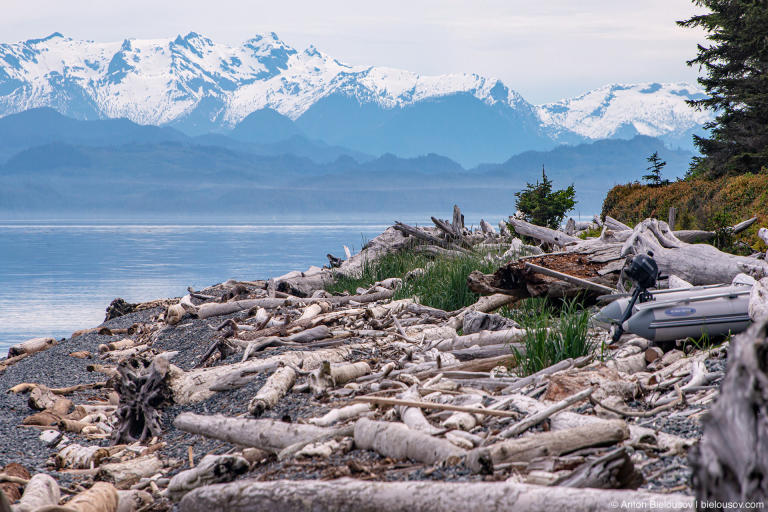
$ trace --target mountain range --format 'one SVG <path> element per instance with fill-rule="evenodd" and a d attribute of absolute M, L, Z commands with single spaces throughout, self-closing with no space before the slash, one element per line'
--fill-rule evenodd
<path fill-rule="evenodd" d="M 502 162 L 519 152 L 550 150 L 562 144 L 577 145 L 604 139 L 630 139 L 638 135 L 657 138 L 670 148 L 691 149 L 691 134 L 700 132 L 712 114 L 692 110 L 684 101 L 702 97 L 701 87 L 686 83 L 611 84 L 572 98 L 542 105 L 531 104 L 499 79 L 472 74 L 428 76 L 391 68 L 345 64 L 313 47 L 298 51 L 273 34 L 259 35 L 235 47 L 217 43 L 194 32 L 171 39 L 135 40 L 108 43 L 77 40 L 55 33 L 47 37 L 0 45 L 0 118 L 42 107 L 49 107 L 75 121 L 115 120 L 108 130 L 126 122 L 156 127 L 149 140 L 180 141 L 185 137 L 206 137 L 197 142 L 220 146 L 246 153 L 261 145 L 261 154 L 278 151 L 314 158 L 323 153 L 325 163 L 344 155 L 362 161 L 388 152 L 408 159 L 432 153 L 443 155 L 467 168 L 490 162 Z M 95 134 L 86 145 L 96 143 L 101 135 Z"/>

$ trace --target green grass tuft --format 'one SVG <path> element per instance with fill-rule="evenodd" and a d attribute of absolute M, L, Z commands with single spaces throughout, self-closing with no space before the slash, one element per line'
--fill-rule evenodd
<path fill-rule="evenodd" d="M 571 299 L 563 302 L 558 317 L 551 316 L 553 309 L 545 310 L 541 307 L 541 314 L 535 315 L 521 316 L 528 325 L 523 324 L 527 329 L 522 351 L 513 347 L 521 375 L 530 375 L 565 359 L 576 358 L 591 354 L 596 350 L 597 343 L 588 336 L 589 318 L 589 312 L 585 310 L 578 299 Z M 532 311 L 537 303 L 533 303 L 526 307 Z"/>

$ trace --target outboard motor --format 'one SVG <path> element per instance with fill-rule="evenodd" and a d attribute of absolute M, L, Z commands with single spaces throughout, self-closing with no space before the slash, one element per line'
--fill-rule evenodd
<path fill-rule="evenodd" d="M 624 322 L 632 316 L 633 308 L 638 299 L 642 302 L 653 299 L 647 289 L 654 287 L 658 278 L 659 272 L 658 267 L 653 257 L 653 251 L 648 251 L 647 255 L 643 254 L 639 254 L 633 257 L 625 271 L 626 276 L 630 278 L 635 284 L 632 296 L 622 317 L 618 324 L 614 329 L 612 339 L 614 343 L 618 341 L 624 331 L 623 326 Z"/>

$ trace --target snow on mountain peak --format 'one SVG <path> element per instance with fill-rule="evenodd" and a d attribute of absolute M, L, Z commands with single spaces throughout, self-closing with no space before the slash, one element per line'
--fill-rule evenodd
<path fill-rule="evenodd" d="M 233 126 L 254 111 L 267 107 L 295 120 L 320 100 L 338 93 L 364 104 L 372 103 L 386 109 L 404 107 L 420 101 L 461 93 L 468 94 L 489 105 L 502 105 L 534 114 L 551 138 L 565 141 L 569 134 L 594 139 L 636 133 L 655 136 L 684 133 L 711 119 L 711 114 L 692 110 L 684 100 L 702 96 L 703 90 L 691 84 L 648 83 L 608 85 L 574 98 L 535 107 L 499 80 L 469 73 L 428 76 L 389 67 L 350 65 L 337 60 L 311 45 L 300 52 L 283 41 L 274 33 L 256 35 L 238 46 L 222 45 L 193 31 L 170 39 L 133 39 L 105 43 L 72 39 L 57 32 L 44 38 L 0 45 L 0 117 L 32 108 L 47 106 L 76 118 L 126 117 L 141 124 L 166 124 L 199 114 L 213 124 Z"/>

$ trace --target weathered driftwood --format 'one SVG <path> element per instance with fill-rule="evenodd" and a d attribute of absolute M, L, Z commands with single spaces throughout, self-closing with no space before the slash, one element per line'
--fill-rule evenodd
<path fill-rule="evenodd" d="M 254 416 L 259 416 L 267 409 L 274 407 L 277 403 L 293 386 L 296 380 L 296 373 L 294 369 L 290 367 L 283 367 L 275 371 L 266 381 L 249 403 L 248 408 L 249 413 Z"/>
<path fill-rule="evenodd" d="M 420 408 L 407 405 L 398 405 L 395 408 L 403 423 L 405 423 L 410 429 L 419 431 L 431 435 L 441 434 L 445 430 L 433 426 L 426 418 Z M 406 402 L 410 401 L 419 400 L 421 396 L 415 384 L 405 391 L 399 394 L 398 398 Z"/>
<path fill-rule="evenodd" d="M 339 386 L 358 378 L 371 372 L 370 366 L 365 362 L 347 363 L 334 366 L 328 361 L 323 361 L 320 366 L 309 375 L 308 380 L 309 388 L 313 394 L 321 394 L 333 387 Z"/>
<path fill-rule="evenodd" d="M 53 346 L 57 343 L 55 339 L 50 337 L 40 337 L 38 338 L 34 338 L 12 346 L 9 348 L 8 353 L 9 358 L 26 354 L 31 354 L 45 350 Z"/>
<path fill-rule="evenodd" d="M 250 361 L 207 368 L 202 368 L 186 372 L 173 367 L 170 378 L 169 384 L 173 392 L 174 403 L 183 404 L 194 403 L 208 398 L 220 390 L 235 389 L 244 385 L 258 377 L 258 373 L 274 370 L 281 363 L 287 366 L 295 366 L 309 371 L 319 367 L 323 361 L 336 362 L 342 361 L 350 357 L 355 349 L 359 349 L 362 345 L 354 344 L 335 348 L 288 352 L 256 361 Z"/>
<path fill-rule="evenodd" d="M 181 413 L 174 421 L 174 426 L 180 430 L 213 438 L 244 446 L 255 447 L 272 453 L 276 453 L 290 445 L 303 441 L 314 439 L 332 430 L 305 424 L 289 423 L 268 419 L 253 419 L 231 418 L 220 415 L 206 416 L 189 413 Z"/>
<path fill-rule="evenodd" d="M 696 497 L 700 500 L 716 500 L 724 503 L 743 501 L 764 502 L 768 500 L 768 445 L 768 370 L 766 363 L 768 351 L 768 325 L 765 317 L 746 332 L 737 336 L 731 341 L 728 362 L 728 371 L 722 384 L 720 396 L 703 421 L 703 434 L 699 443 L 691 452 L 689 458 L 692 470 L 692 481 Z"/>
<path fill-rule="evenodd" d="M 347 258 L 336 271 L 337 273 L 348 276 L 358 276 L 362 271 L 364 266 L 372 263 L 387 254 L 398 250 L 411 244 L 412 239 L 406 237 L 402 232 L 397 230 L 393 227 L 389 227 L 382 233 L 373 239 L 358 253 Z"/>
<path fill-rule="evenodd" d="M 137 482 L 142 478 L 154 475 L 163 469 L 164 464 L 157 454 L 152 454 L 121 462 L 103 464 L 99 467 L 98 476 L 99 480 L 111 483 L 118 489 L 126 489 Z"/>
<path fill-rule="evenodd" d="M 54 478 L 44 473 L 39 473 L 34 475 L 26 486 L 23 494 L 18 504 L 13 507 L 13 512 L 33 512 L 44 507 L 57 505 L 61 496 L 58 484 Z"/>
<path fill-rule="evenodd" d="M 516 412 L 501 410 L 496 410 L 477 407 L 461 406 L 457 405 L 426 402 L 418 400 L 392 399 L 394 398 L 360 396 L 355 398 L 355 401 L 373 404 L 399 406 L 448 411 L 454 411 L 500 417 L 510 417 L 514 418 L 520 416 Z"/>
<path fill-rule="evenodd" d="M 151 363 L 139 358 L 134 358 L 123 361 L 118 365 L 118 371 L 120 378 L 115 385 L 115 391 L 120 395 L 120 404 L 117 411 L 118 422 L 113 434 L 113 442 L 118 443 L 142 442 L 154 436 L 158 436 L 162 433 L 161 420 L 161 408 L 170 403 L 172 398 L 166 379 L 170 366 L 168 360 L 161 355 L 154 358 Z"/>
<path fill-rule="evenodd" d="M 232 454 L 233 455 L 206 455 L 195 467 L 176 474 L 170 481 L 167 489 L 169 494 L 174 501 L 178 501 L 186 494 L 196 488 L 211 484 L 231 481 L 249 470 L 250 466 L 247 460 L 240 456 Z"/>
<path fill-rule="evenodd" d="M 556 413 L 581 401 L 586 399 L 594 392 L 594 388 L 588 388 L 548 407 L 529 416 L 517 423 L 501 431 L 498 435 L 505 438 L 513 437 L 538 424 Z"/>
<path fill-rule="evenodd" d="M 432 344 L 430 348 L 436 348 L 441 351 L 457 350 L 471 347 L 477 345 L 479 346 L 516 343 L 525 338 L 525 330 L 513 326 L 512 328 L 495 331 L 482 331 L 467 335 L 457 336 L 451 339 L 445 339 Z"/>
<path fill-rule="evenodd" d="M 336 423 L 350 419 L 356 418 L 371 411 L 371 405 L 367 403 L 358 403 L 338 408 L 333 409 L 321 417 L 308 419 L 308 422 L 317 426 L 324 427 L 328 427 Z"/>
<path fill-rule="evenodd" d="M 359 448 L 373 450 L 384 456 L 400 459 L 408 459 L 429 464 L 444 461 L 450 457 L 460 458 L 464 456 L 466 452 L 444 439 L 436 438 L 417 430 L 413 430 L 401 423 L 375 421 L 365 418 L 361 418 L 355 423 L 354 434 L 355 445 Z"/>
<path fill-rule="evenodd" d="M 152 503 L 154 499 L 151 494 L 145 491 L 133 489 L 135 490 L 118 490 L 118 496 L 119 500 L 118 505 L 117 512 L 139 512 L 148 508 Z"/>
<path fill-rule="evenodd" d="M 620 447 L 591 461 L 587 462 L 575 469 L 572 473 L 557 480 L 552 484 L 560 487 L 619 489 L 635 489 L 643 483 L 643 476 L 635 468 L 625 447 Z"/>
<path fill-rule="evenodd" d="M 91 488 L 76 495 L 59 510 L 70 512 L 117 512 L 119 500 L 117 489 L 112 484 L 104 482 L 96 482 Z"/>
<path fill-rule="evenodd" d="M 84 446 L 74 443 L 66 446 L 57 453 L 55 459 L 57 468 L 87 469 L 98 466 L 103 459 L 109 456 L 109 451 L 106 449 L 97 445 Z"/>
<path fill-rule="evenodd" d="M 470 467 L 477 470 L 486 464 L 485 460 L 488 456 L 494 465 L 509 462 L 527 462 L 537 457 L 544 456 L 559 455 L 588 447 L 619 442 L 629 438 L 629 430 L 625 422 L 620 420 L 610 420 L 585 426 L 555 431 L 532 434 L 524 437 L 501 442 L 482 448 L 478 448 L 468 456 L 468 463 Z"/>
<path fill-rule="evenodd" d="M 567 234 L 561 231 L 535 225 L 510 216 L 509 221 L 517 233 L 524 236 L 528 236 L 549 244 L 562 247 L 582 241 L 580 239 Z"/>
<path fill-rule="evenodd" d="M 662 512 L 676 512 L 694 507 L 694 498 L 678 494 L 659 494 L 635 491 L 561 488 L 506 482 L 442 482 L 426 481 L 374 482 L 346 478 L 331 481 L 307 480 L 298 485 L 289 479 L 266 482 L 247 480 L 198 488 L 185 496 L 179 505 L 180 512 L 208 512 L 225 508 L 230 512 L 303 512 L 309 508 L 316 510 L 334 510 L 340 512 L 464 512 L 470 510 L 481 510 L 485 512 L 544 512 L 552 510 L 567 510 L 573 512 L 592 512 L 609 509 L 611 503 L 630 503 L 638 509 L 653 509 Z"/>

